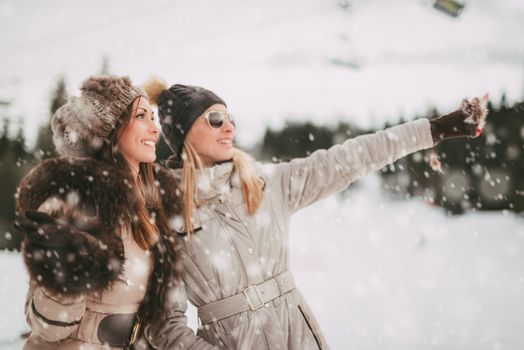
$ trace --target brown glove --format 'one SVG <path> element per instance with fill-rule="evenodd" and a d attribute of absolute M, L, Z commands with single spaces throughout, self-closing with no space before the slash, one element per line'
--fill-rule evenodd
<path fill-rule="evenodd" d="M 430 122 L 432 137 L 435 145 L 439 142 L 445 139 L 464 137 L 478 137 L 482 132 L 484 127 L 487 114 L 486 106 L 488 98 L 488 94 L 481 98 L 475 98 L 471 100 L 463 100 L 462 103 L 461 108 L 449 114 L 429 120 Z"/>

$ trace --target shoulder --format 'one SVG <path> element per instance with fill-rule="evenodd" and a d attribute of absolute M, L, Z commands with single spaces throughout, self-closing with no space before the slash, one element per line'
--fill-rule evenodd
<path fill-rule="evenodd" d="M 271 185 L 277 179 L 282 176 L 283 171 L 285 168 L 287 163 L 263 163 L 257 162 L 256 164 L 257 174 L 267 183 L 265 184 Z"/>
<path fill-rule="evenodd" d="M 84 209 L 91 209 L 101 214 L 103 221 L 116 222 L 116 217 L 122 208 L 130 207 L 134 201 L 134 197 L 128 177 L 124 172 L 111 165 L 89 158 L 69 158 L 61 157 L 46 160 L 36 165 L 23 179 L 16 191 L 17 212 L 23 212 L 30 210 L 37 210 L 47 199 L 56 198 L 65 202 L 69 202 Z"/>
<path fill-rule="evenodd" d="M 160 184 L 165 184 L 176 185 L 176 180 L 169 169 L 166 168 L 159 164 L 155 163 L 153 167 L 155 178 Z"/>

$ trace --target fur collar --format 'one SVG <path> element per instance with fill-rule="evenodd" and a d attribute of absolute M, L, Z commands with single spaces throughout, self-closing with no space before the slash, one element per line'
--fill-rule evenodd
<path fill-rule="evenodd" d="M 72 197 L 77 206 L 87 214 L 98 216 L 102 223 L 109 226 L 116 226 L 120 220 L 128 221 L 132 219 L 136 201 L 132 193 L 129 176 L 112 166 L 90 158 L 61 158 L 47 159 L 35 166 L 21 182 L 16 192 L 17 204 L 17 213 L 22 214 L 28 210 L 37 210 L 43 202 L 52 197 L 56 197 L 66 202 L 71 202 Z"/>

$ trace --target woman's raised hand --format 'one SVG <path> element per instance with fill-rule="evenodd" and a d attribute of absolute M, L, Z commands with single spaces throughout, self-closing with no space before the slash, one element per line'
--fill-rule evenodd
<path fill-rule="evenodd" d="M 485 123 L 486 117 L 488 112 L 486 107 L 489 95 L 487 94 L 480 98 L 474 98 L 470 100 L 463 100 L 460 109 L 446 115 L 431 119 L 430 118 L 431 133 L 433 138 L 434 144 L 446 139 L 462 137 L 477 137 L 482 133 Z"/>

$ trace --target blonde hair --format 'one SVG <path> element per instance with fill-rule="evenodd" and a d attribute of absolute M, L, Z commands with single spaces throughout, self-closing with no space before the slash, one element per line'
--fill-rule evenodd
<path fill-rule="evenodd" d="M 186 141 L 183 146 L 182 154 L 183 164 L 182 172 L 183 208 L 183 217 L 187 233 L 193 233 L 194 223 L 192 217 L 194 208 L 199 205 L 196 195 L 197 170 L 203 168 L 203 162 L 194 148 L 190 143 Z M 264 182 L 256 173 L 253 163 L 245 152 L 235 148 L 233 151 L 233 164 L 239 175 L 241 184 L 241 189 L 246 206 L 247 211 L 251 216 L 256 212 L 262 201 Z"/>

